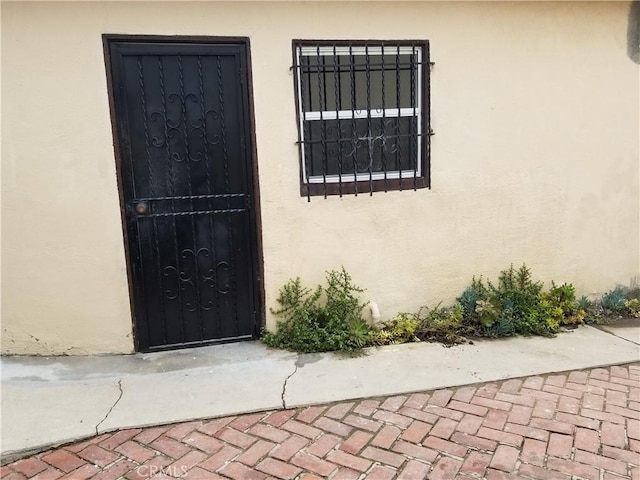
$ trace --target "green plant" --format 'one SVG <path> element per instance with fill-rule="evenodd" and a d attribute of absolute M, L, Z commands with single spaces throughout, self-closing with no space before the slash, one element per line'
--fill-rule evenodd
<path fill-rule="evenodd" d="M 624 301 L 626 292 L 624 287 L 618 286 L 616 288 L 607 292 L 602 296 L 601 301 L 602 308 L 604 309 L 605 314 L 610 314 L 618 315 L 623 313 L 625 309 Z"/>
<path fill-rule="evenodd" d="M 327 287 L 318 286 L 313 290 L 303 287 L 299 278 L 287 282 L 280 290 L 277 300 L 280 307 L 270 311 L 281 318 L 277 323 L 275 332 L 263 332 L 262 340 L 269 346 L 307 353 L 338 350 L 353 351 L 369 345 L 371 341 L 368 325 L 362 317 L 362 310 L 366 304 L 359 301 L 358 294 L 364 290 L 354 285 L 350 276 L 343 267 L 340 271 L 327 271 Z"/>
<path fill-rule="evenodd" d="M 477 302 L 482 301 L 481 297 L 481 293 L 478 288 L 475 287 L 476 280 L 474 276 L 472 281 L 472 285 L 466 288 L 457 300 L 459 304 L 463 307 L 463 318 L 469 322 L 477 320 L 479 316 L 477 310 Z"/>
<path fill-rule="evenodd" d="M 318 286 L 313 292 L 309 289 L 302 286 L 300 278 L 298 277 L 294 280 L 290 280 L 280 289 L 278 298 L 276 300 L 281 307 L 276 310 L 272 308 L 270 309 L 273 314 L 283 317 L 285 321 L 292 320 L 303 312 L 310 312 L 318 307 L 318 301 L 322 293 L 322 287 Z"/>
<path fill-rule="evenodd" d="M 577 300 L 577 304 L 578 308 L 586 312 L 590 310 L 592 308 L 593 304 L 585 295 L 583 295 Z"/>
<path fill-rule="evenodd" d="M 359 349 L 371 345 L 371 330 L 367 322 L 361 318 L 353 319 L 347 322 L 348 324 L 349 340 L 346 348 L 341 349 L 349 351 L 353 349 Z"/>
<path fill-rule="evenodd" d="M 357 295 L 365 290 L 353 284 L 351 277 L 343 267 L 339 271 L 332 270 L 327 272 L 327 286 L 324 292 L 326 296 L 325 310 L 327 315 L 344 319 L 348 322 L 362 319 L 362 310 L 368 303 L 361 303 Z"/>
<path fill-rule="evenodd" d="M 383 323 L 377 328 L 372 329 L 371 334 L 372 342 L 376 345 L 398 344 L 419 341 L 420 339 L 416 336 L 416 332 L 419 326 L 419 320 L 416 314 L 410 313 L 400 313 L 393 318 Z"/>
<path fill-rule="evenodd" d="M 379 328 L 372 330 L 372 339 L 374 344 L 381 345 L 413 342 L 422 340 L 440 342 L 449 345 L 465 343 L 466 339 L 462 336 L 461 327 L 463 322 L 464 308 L 461 303 L 456 303 L 453 307 L 444 308 L 439 304 L 432 309 L 425 306 L 421 307 L 417 313 L 401 313 L 392 319 L 382 324 Z"/>
<path fill-rule="evenodd" d="M 577 299 L 574 286 L 568 282 L 557 286 L 552 280 L 550 289 L 544 291 L 542 282 L 533 279 L 530 269 L 524 264 L 519 268 L 510 267 L 500 272 L 497 283 L 473 277 L 470 286 L 464 290 L 453 306 L 444 308 L 439 303 L 435 308 L 421 307 L 417 313 L 402 313 L 376 327 L 370 327 L 361 315 L 366 304 L 358 297 L 364 290 L 354 284 L 346 269 L 327 271 L 327 287 L 317 286 L 314 290 L 303 287 L 299 278 L 289 281 L 281 288 L 277 300 L 279 308 L 270 310 L 279 317 L 276 332 L 263 332 L 263 341 L 270 346 L 303 352 L 316 352 L 340 350 L 351 352 L 370 345 L 396 344 L 424 340 L 453 344 L 466 342 L 466 336 L 500 337 L 516 335 L 535 335 L 552 336 L 564 325 L 576 325 L 582 323 L 607 322 L 620 315 L 631 315 L 640 319 L 640 285 L 634 284 L 629 288 L 619 286 L 603 295 L 600 301 L 592 302 L 585 295 Z"/>
<path fill-rule="evenodd" d="M 580 308 L 578 301 L 576 300 L 575 289 L 572 284 L 563 284 L 558 286 L 552 280 L 552 285 L 548 292 L 543 293 L 542 298 L 546 303 L 545 306 L 553 320 L 559 325 L 573 325 L 582 323 L 586 315 L 586 311 Z"/>
<path fill-rule="evenodd" d="M 499 304 L 500 302 L 496 301 L 493 303 L 489 299 L 485 300 L 477 300 L 476 311 L 480 324 L 480 328 L 487 328 L 491 327 L 500 316 Z M 494 305 L 498 303 L 498 306 Z"/>
<path fill-rule="evenodd" d="M 464 306 L 460 303 L 456 303 L 452 307 L 444 308 L 439 304 L 432 309 L 422 306 L 417 315 L 419 322 L 419 326 L 415 334 L 422 340 L 442 342 L 449 345 L 461 343 L 465 343 L 466 339 L 460 334 L 461 327 L 463 322 Z"/>
<path fill-rule="evenodd" d="M 493 324 L 499 315 L 496 307 L 490 300 L 490 290 L 484 283 L 481 277 L 477 278 L 474 276 L 470 285 L 456 301 L 463 307 L 463 320 L 461 328 L 467 335 L 483 335 L 486 328 Z"/>
<path fill-rule="evenodd" d="M 520 334 L 527 335 L 552 335 L 557 331 L 563 311 L 560 305 L 553 305 L 553 295 L 547 299 L 542 295 L 543 287 L 542 282 L 534 281 L 530 269 L 523 264 L 517 271 L 512 264 L 509 269 L 500 272 L 497 284 L 474 277 L 471 284 L 460 297 L 459 301 L 463 308 L 463 323 L 460 329 L 467 334 L 481 336 L 500 337 Z M 473 299 L 475 299 L 475 309 L 471 310 Z"/>
<path fill-rule="evenodd" d="M 579 309 L 585 311 L 585 316 L 583 322 L 587 324 L 595 324 L 606 323 L 604 315 L 604 310 L 601 304 L 601 300 L 593 301 L 589 300 L 586 296 L 582 295 L 577 301 Z"/>
<path fill-rule="evenodd" d="M 640 301 L 637 297 L 632 299 L 623 301 L 626 308 L 631 315 L 636 318 L 640 318 Z"/>
<path fill-rule="evenodd" d="M 624 316 L 630 316 L 640 318 L 640 286 L 638 285 L 639 277 L 632 277 L 629 287 L 619 286 L 605 293 L 602 297 L 599 303 L 602 311 L 600 321 L 604 323 L 609 323 L 615 319 Z"/>
<path fill-rule="evenodd" d="M 627 313 L 632 316 L 636 318 L 640 318 L 640 278 L 636 276 L 632 278 L 630 282 L 630 286 L 625 292 L 625 296 L 624 305 Z"/>

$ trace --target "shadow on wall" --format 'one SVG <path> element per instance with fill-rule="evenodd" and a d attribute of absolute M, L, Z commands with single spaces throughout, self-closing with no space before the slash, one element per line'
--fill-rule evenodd
<path fill-rule="evenodd" d="M 627 45 L 627 53 L 630 59 L 640 65 L 640 1 L 635 0 L 631 2 L 628 20 Z"/>

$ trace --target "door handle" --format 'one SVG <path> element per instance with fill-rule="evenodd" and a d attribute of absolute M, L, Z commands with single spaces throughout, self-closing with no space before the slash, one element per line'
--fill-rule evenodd
<path fill-rule="evenodd" d="M 150 212 L 149 211 L 149 206 L 147 202 L 138 202 L 135 206 L 135 211 L 140 215 L 145 215 Z"/>

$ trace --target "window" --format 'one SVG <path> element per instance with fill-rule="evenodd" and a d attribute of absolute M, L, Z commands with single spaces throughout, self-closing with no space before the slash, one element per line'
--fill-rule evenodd
<path fill-rule="evenodd" d="M 368 42 L 352 43 L 294 41 L 294 67 L 297 98 L 301 177 L 301 194 L 305 196 L 355 194 L 366 192 L 424 188 L 429 186 L 429 140 L 431 133 L 429 126 L 429 55 L 427 42 Z"/>

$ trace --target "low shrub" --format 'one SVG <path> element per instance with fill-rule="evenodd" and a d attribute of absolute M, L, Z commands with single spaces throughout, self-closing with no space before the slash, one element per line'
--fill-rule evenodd
<path fill-rule="evenodd" d="M 460 335 L 460 327 L 462 323 L 463 308 L 461 304 L 457 304 L 448 308 L 441 307 L 439 303 L 435 308 L 421 307 L 417 313 L 401 313 L 390 320 L 373 329 L 371 333 L 373 345 L 384 345 L 423 341 L 439 342 L 449 345 L 467 342 L 465 338 Z"/>
<path fill-rule="evenodd" d="M 369 345 L 371 341 L 370 328 L 362 316 L 362 311 L 366 304 L 360 302 L 358 295 L 364 291 L 352 283 L 350 276 L 343 267 L 340 271 L 327 271 L 327 287 L 318 286 L 313 290 L 303 287 L 300 278 L 290 281 L 281 288 L 277 301 L 280 306 L 277 310 L 271 309 L 272 313 L 282 319 L 277 322 L 276 332 L 263 331 L 262 339 L 268 346 L 306 353 L 342 350 L 343 351 L 353 351 Z"/>
<path fill-rule="evenodd" d="M 441 307 L 439 303 L 435 308 L 431 309 L 424 307 L 418 312 L 419 326 L 416 333 L 419 339 L 427 341 L 440 342 L 449 345 L 462 343 L 466 343 L 466 339 L 461 334 L 464 308 L 461 303 L 457 303 L 450 307 Z"/>
<path fill-rule="evenodd" d="M 640 318 L 640 301 L 636 298 L 632 298 L 634 299 L 626 300 L 624 302 L 625 308 L 628 310 L 629 314 L 636 318 Z"/>
<path fill-rule="evenodd" d="M 420 322 L 418 316 L 412 313 L 400 313 L 393 318 L 377 326 L 371 330 L 371 341 L 373 345 L 383 345 L 407 343 L 421 341 L 416 335 Z"/>
<path fill-rule="evenodd" d="M 499 274 L 497 283 L 474 277 L 452 307 L 442 307 L 440 303 L 433 308 L 421 307 L 417 313 L 400 313 L 393 318 L 371 328 L 361 315 L 366 305 L 358 297 L 364 290 L 354 284 L 345 269 L 327 272 L 327 287 L 318 286 L 313 290 L 303 287 L 299 278 L 290 281 L 281 288 L 277 301 L 281 308 L 270 311 L 279 317 L 276 332 L 263 332 L 263 341 L 269 346 L 301 352 L 345 351 L 350 352 L 372 345 L 383 345 L 422 341 L 440 342 L 449 345 L 467 342 L 467 337 L 503 337 L 517 335 L 532 335 L 553 336 L 563 327 L 584 323 L 605 322 L 610 318 L 625 315 L 640 318 L 640 287 L 618 287 L 608 292 L 598 301 L 590 301 L 585 295 L 577 299 L 574 286 L 568 282 L 558 285 L 554 281 L 546 292 L 542 282 L 534 280 L 530 270 L 524 263 L 518 270 L 511 266 Z"/>
<path fill-rule="evenodd" d="M 640 288 L 632 282 L 632 287 L 618 286 L 604 294 L 600 300 L 601 322 L 609 322 L 613 319 L 627 316 L 631 317 L 640 318 Z"/>
<path fill-rule="evenodd" d="M 548 292 L 542 293 L 542 299 L 548 306 L 550 314 L 559 325 L 575 325 L 583 323 L 586 316 L 586 310 L 582 308 L 580 304 L 576 298 L 575 289 L 572 284 L 565 284 L 558 286 L 552 280 L 552 285 Z"/>
<path fill-rule="evenodd" d="M 593 302 L 592 302 L 584 295 L 582 295 L 577 301 L 578 308 L 586 312 L 588 312 L 593 306 Z"/>
<path fill-rule="evenodd" d="M 539 335 L 550 336 L 557 332 L 560 323 L 565 317 L 563 307 L 572 310 L 562 295 L 571 292 L 572 286 L 564 285 L 543 294 L 543 282 L 533 281 L 530 269 L 523 265 L 517 270 L 513 266 L 500 272 L 497 285 L 487 280 L 473 278 L 472 283 L 458 299 L 463 308 L 463 320 L 461 328 L 467 335 L 498 337 L 517 335 Z M 475 298 L 475 307 L 470 303 Z M 575 292 L 572 299 L 575 303 Z"/>
<path fill-rule="evenodd" d="M 604 311 L 605 315 L 617 315 L 621 314 L 625 311 L 625 307 L 624 303 L 625 299 L 625 290 L 622 286 L 617 286 L 616 288 L 604 294 L 601 299 L 601 305 Z"/>
<path fill-rule="evenodd" d="M 625 295 L 625 299 L 624 303 L 626 312 L 625 313 L 631 316 L 636 318 L 640 318 L 640 286 L 637 285 L 637 278 L 632 283 L 630 288 L 626 289 Z"/>

